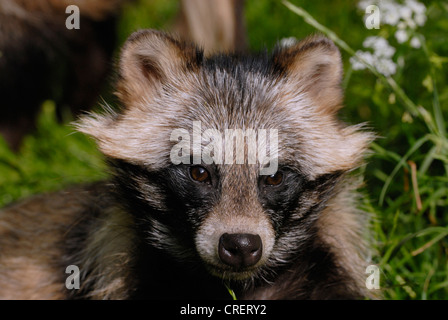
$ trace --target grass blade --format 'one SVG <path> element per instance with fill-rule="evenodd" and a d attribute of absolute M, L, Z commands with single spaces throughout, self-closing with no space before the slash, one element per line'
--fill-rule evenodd
<path fill-rule="evenodd" d="M 237 300 L 236 294 L 234 292 L 227 283 L 224 283 L 224 284 L 227 289 L 233 300 Z"/>
<path fill-rule="evenodd" d="M 430 139 L 429 135 L 426 135 L 415 142 L 415 143 L 412 147 L 401 159 L 392 172 L 389 176 L 384 185 L 380 194 L 379 200 L 379 204 L 380 206 L 383 204 L 386 192 L 394 177 L 401 167 L 406 163 L 407 159 L 425 143 L 430 140 Z"/>

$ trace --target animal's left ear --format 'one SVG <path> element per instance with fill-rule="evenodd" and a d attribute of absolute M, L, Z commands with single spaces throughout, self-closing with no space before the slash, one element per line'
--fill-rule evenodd
<path fill-rule="evenodd" d="M 274 55 L 274 62 L 286 70 L 289 83 L 292 87 L 289 89 L 301 93 L 306 93 L 309 98 L 314 102 L 319 110 L 325 113 L 334 113 L 341 108 L 342 104 L 343 96 L 341 85 L 342 75 L 342 65 L 340 52 L 334 43 L 330 40 L 321 36 L 311 36 L 289 47 L 279 49 Z"/>

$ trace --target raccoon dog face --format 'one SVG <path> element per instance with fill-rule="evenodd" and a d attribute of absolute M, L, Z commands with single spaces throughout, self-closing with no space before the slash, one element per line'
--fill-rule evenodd
<path fill-rule="evenodd" d="M 138 228 L 147 242 L 188 265 L 204 265 L 212 274 L 226 279 L 267 278 L 272 270 L 299 259 L 319 234 L 317 223 L 321 213 L 340 192 L 345 173 L 359 165 L 370 135 L 360 132 L 358 126 L 346 126 L 337 120 L 336 113 L 342 104 L 340 54 L 333 42 L 321 37 L 311 37 L 291 47 L 277 49 L 271 54 L 264 53 L 252 56 L 220 55 L 204 57 L 202 51 L 193 45 L 176 40 L 161 32 L 145 30 L 132 34 L 122 50 L 117 94 L 123 106 L 119 113 L 109 112 L 84 118 L 79 125 L 80 130 L 94 137 L 114 168 L 115 180 L 128 211 L 135 216 Z M 275 163 L 275 170 L 266 174 L 260 174 L 267 164 L 259 155 L 267 148 Z M 239 140 L 244 156 L 239 162 L 236 148 L 226 146 Z M 235 132 L 242 132 L 246 137 L 240 138 Z M 250 161 L 251 152 L 256 156 Z"/>

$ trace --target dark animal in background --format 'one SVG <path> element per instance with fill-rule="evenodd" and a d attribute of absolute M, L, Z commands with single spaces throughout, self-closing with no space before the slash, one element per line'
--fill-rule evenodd
<path fill-rule="evenodd" d="M 117 17 L 124 0 L 0 0 L 0 132 L 13 150 L 17 151 L 20 147 L 23 137 L 34 128 L 41 104 L 46 99 L 53 99 L 56 103 L 59 119 L 65 107 L 76 115 L 82 110 L 89 109 L 96 101 L 107 76 L 111 63 L 111 57 L 116 44 L 116 27 Z M 80 29 L 66 29 L 66 7 L 70 5 L 78 5 L 80 12 Z"/>
<path fill-rule="evenodd" d="M 84 117 L 78 124 L 79 130 L 93 137 L 108 160 L 114 178 L 109 181 L 35 197 L 0 211 L 0 298 L 32 298 L 128 299 L 137 298 L 230 298 L 224 283 L 233 289 L 238 299 L 318 299 L 363 298 L 371 295 L 365 285 L 365 269 L 368 264 L 368 245 L 364 238 L 369 218 L 357 208 L 357 179 L 350 173 L 361 164 L 372 135 L 357 125 L 351 126 L 337 120 L 337 111 L 342 107 L 343 95 L 341 88 L 342 66 L 339 50 L 330 40 L 322 37 L 311 37 L 289 47 L 279 47 L 270 54 L 204 56 L 202 49 L 158 31 L 143 30 L 131 35 L 121 53 L 117 91 L 122 109 Z M 259 175 L 262 164 L 172 163 L 170 153 L 177 142 L 171 140 L 172 131 L 180 128 L 192 134 L 194 121 L 200 121 L 203 130 L 214 129 L 220 132 L 230 129 L 278 130 L 278 171 L 270 175 Z M 80 288 L 66 288 L 66 268 L 73 265 L 80 269 Z"/>

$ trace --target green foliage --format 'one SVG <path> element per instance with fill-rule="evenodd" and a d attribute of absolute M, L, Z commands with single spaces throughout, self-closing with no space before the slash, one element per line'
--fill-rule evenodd
<path fill-rule="evenodd" d="M 54 102 L 47 101 L 43 104 L 42 111 L 38 123 L 38 129 L 36 133 L 27 137 L 19 154 L 14 154 L 8 149 L 4 140 L 0 137 L 0 207 L 20 198 L 33 194 L 55 190 L 77 183 L 82 183 L 101 179 L 106 176 L 106 169 L 100 155 L 92 141 L 80 133 L 75 133 L 72 127 L 67 124 L 59 124 L 56 120 Z"/>

